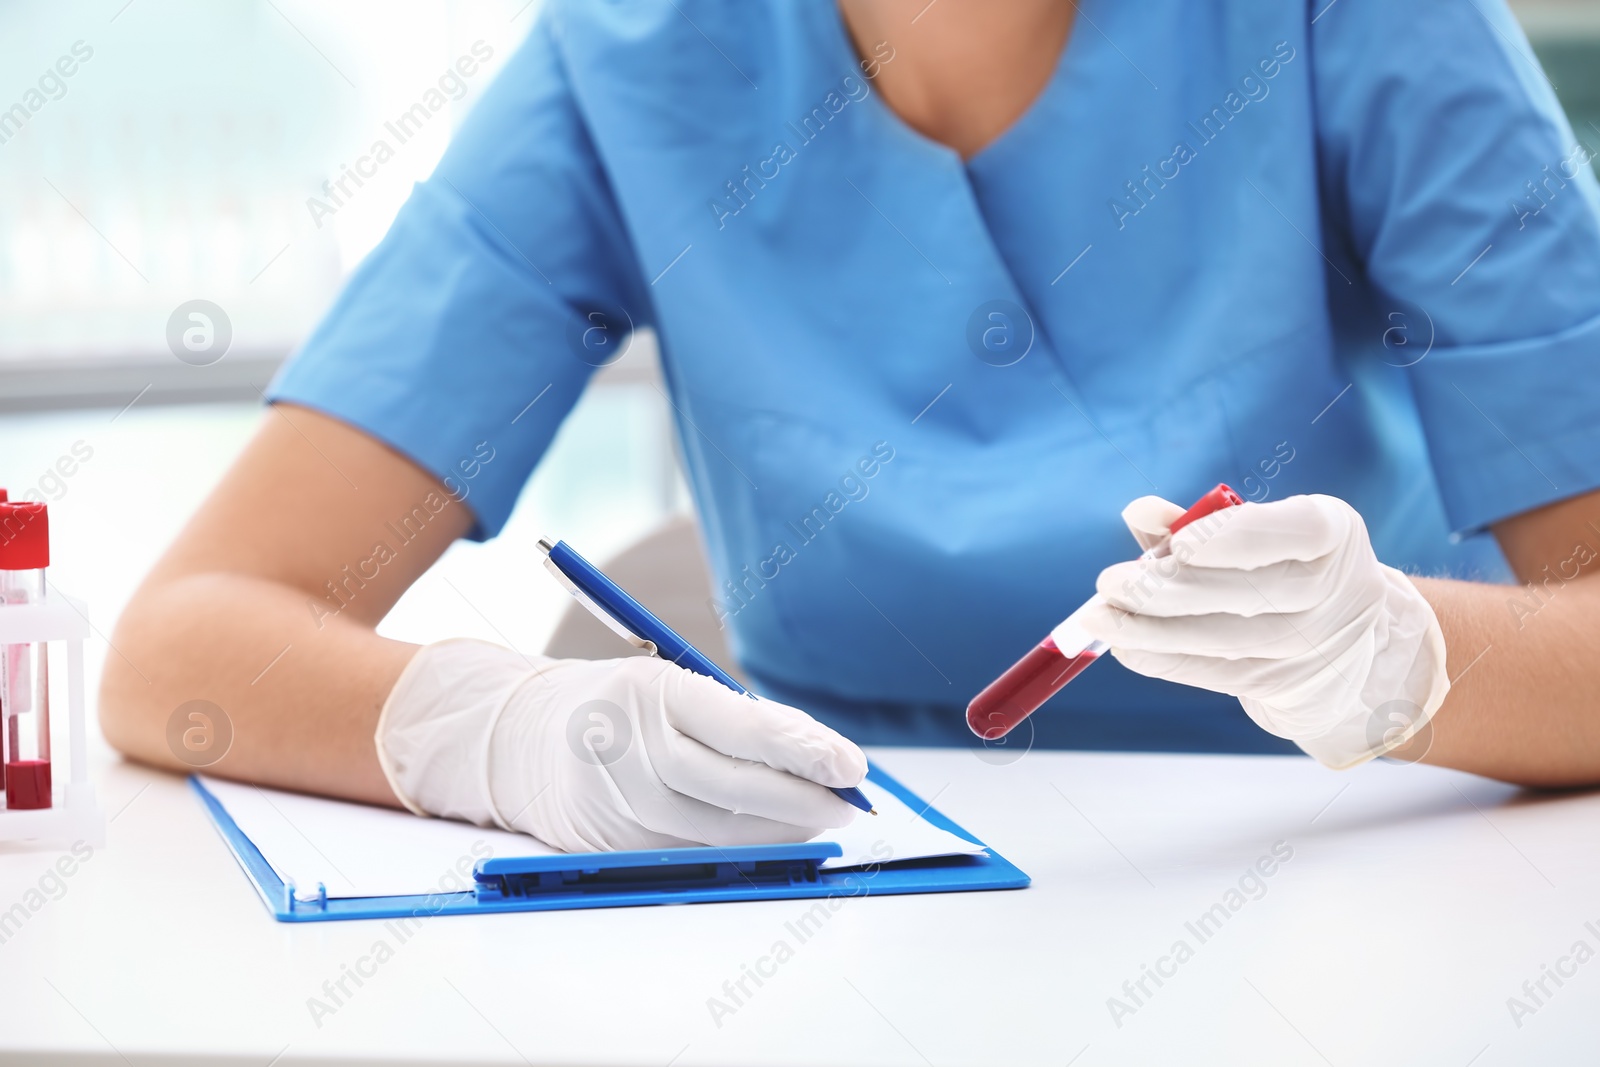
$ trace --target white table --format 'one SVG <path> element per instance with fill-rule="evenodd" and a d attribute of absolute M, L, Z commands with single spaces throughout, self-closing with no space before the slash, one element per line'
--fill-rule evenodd
<path fill-rule="evenodd" d="M 878 750 L 874 757 L 1034 876 L 1032 889 L 1010 892 L 849 899 L 802 943 L 789 928 L 812 904 L 804 901 L 431 918 L 404 944 L 379 921 L 282 925 L 270 919 L 182 780 L 98 756 L 96 775 L 112 821 L 107 842 L 47 896 L 28 898 L 61 850 L 0 853 L 0 909 L 40 901 L 0 947 L 0 1063 L 303 1063 L 770 1064 L 1144 1064 L 1148 1063 L 1489 1065 L 1584 1062 L 1600 1044 L 1600 959 L 1583 964 L 1517 1025 L 1506 1003 L 1581 940 L 1600 951 L 1600 795 L 1530 798 L 1502 785 L 1442 770 L 1383 764 L 1339 776 L 1300 759 L 1031 753 L 1000 766 L 961 750 Z M 1277 844 L 1292 856 L 1202 942 L 1189 928 Z M 393 953 L 316 1022 L 307 1003 L 384 940 Z M 724 991 L 781 941 L 794 951 L 740 1001 Z M 1171 975 L 1133 1000 L 1124 989 L 1148 963 Z M 1194 954 L 1162 961 L 1181 939 Z M 713 1020 L 710 997 L 735 1009 Z M 1109 997 L 1135 1009 L 1114 1019 Z"/>

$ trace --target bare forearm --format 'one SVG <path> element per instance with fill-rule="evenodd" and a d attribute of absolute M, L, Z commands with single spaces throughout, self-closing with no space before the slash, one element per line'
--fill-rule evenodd
<path fill-rule="evenodd" d="M 232 727 L 231 748 L 205 772 L 295 790 L 391 805 L 397 803 L 376 759 L 373 736 L 382 703 L 417 647 L 379 637 L 364 625 L 307 608 L 307 594 L 269 581 L 224 573 L 201 573 L 180 578 L 142 592 L 116 629 L 101 689 L 102 726 L 110 742 L 135 759 L 179 770 L 194 769 L 173 751 L 168 722 L 180 706 L 197 698 L 215 704 Z"/>
<path fill-rule="evenodd" d="M 1530 786 L 1561 787 L 1600 783 L 1600 654 L 1595 643 L 1596 623 L 1600 618 L 1600 578 L 1582 577 L 1570 581 L 1528 588 L 1435 579 L 1414 580 L 1433 606 L 1445 634 L 1452 689 L 1428 733 L 1397 754 L 1412 759 L 1426 749 L 1425 761 Z"/>
<path fill-rule="evenodd" d="M 186 714 L 169 742 L 169 723 L 182 705 L 195 699 L 214 703 L 232 730 L 231 746 L 207 773 L 281 787 L 383 804 L 397 803 L 377 761 L 373 736 L 382 704 L 417 648 L 378 637 L 373 629 L 405 591 L 471 523 L 470 513 L 429 474 L 360 431 L 314 411 L 281 404 L 264 414 L 261 429 L 137 591 L 116 628 L 102 683 L 100 717 L 107 739 L 131 757 L 180 770 L 192 767 L 180 740 Z"/>

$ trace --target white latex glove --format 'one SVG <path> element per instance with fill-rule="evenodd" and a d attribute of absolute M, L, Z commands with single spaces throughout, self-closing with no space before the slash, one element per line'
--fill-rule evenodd
<path fill-rule="evenodd" d="M 1119 563 L 1102 571 L 1096 587 L 1107 603 L 1084 612 L 1080 621 L 1091 634 L 1108 643 L 1119 662 L 1142 674 L 1238 696 L 1247 714 L 1264 730 L 1293 741 L 1327 767 L 1345 769 L 1395 748 L 1419 732 L 1443 702 L 1449 688 L 1442 631 L 1429 603 L 1404 574 L 1377 561 L 1362 518 L 1345 502 L 1328 496 L 1310 495 L 1236 506 L 1184 527 L 1172 537 L 1170 558 Z M 1143 497 L 1128 506 L 1122 516 L 1142 548 L 1158 543 L 1184 509 L 1157 497 Z"/>
<path fill-rule="evenodd" d="M 866 775 L 866 758 L 857 746 L 796 708 L 735 693 L 719 683 L 652 656 L 599 661 L 527 657 L 496 645 L 472 640 L 451 640 L 423 647 L 410 662 L 385 703 L 375 737 L 380 761 L 396 796 L 413 811 L 521 831 L 565 851 L 643 849 L 701 844 L 726 845 L 803 841 L 850 822 L 857 811 L 826 788 L 857 786 Z"/>

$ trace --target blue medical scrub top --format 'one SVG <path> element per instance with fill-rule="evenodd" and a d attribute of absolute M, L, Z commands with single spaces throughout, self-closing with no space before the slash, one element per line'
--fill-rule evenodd
<path fill-rule="evenodd" d="M 1100 569 L 1135 552 L 1118 511 L 1146 492 L 1186 503 L 1221 480 L 1255 501 L 1317 491 L 1346 499 L 1364 515 L 1381 559 L 1413 572 L 1502 581 L 1508 574 L 1487 525 L 1600 484 L 1600 198 L 1583 149 L 1501 1 L 1087 0 L 1052 81 L 1017 123 L 970 161 L 908 128 L 882 101 L 873 78 L 918 44 L 916 24 L 856 51 L 828 0 L 554 0 L 271 393 L 357 425 L 443 478 L 485 441 L 496 450 L 470 495 L 478 539 L 494 535 L 590 374 L 628 323 L 658 332 L 681 444 L 735 653 L 764 692 L 806 708 L 863 743 L 969 743 L 964 704 L 1090 592 Z M 1249 722 L 1232 698 L 1138 677 L 1108 660 L 1071 685 L 1009 744 L 1128 749 L 1293 751 Z"/>

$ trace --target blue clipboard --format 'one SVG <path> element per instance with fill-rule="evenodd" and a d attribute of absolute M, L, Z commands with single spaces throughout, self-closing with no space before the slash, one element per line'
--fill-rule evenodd
<path fill-rule="evenodd" d="M 218 830 L 275 920 L 299 922 L 692 903 L 1014 889 L 1027 887 L 1032 879 L 997 853 L 930 858 L 831 870 L 820 868 L 823 861 L 841 855 L 840 845 L 828 842 L 505 857 L 480 860 L 474 869 L 475 889 L 463 892 L 374 897 L 329 898 L 320 883 L 312 892 L 283 881 L 218 800 L 195 775 L 189 780 Z M 869 780 L 889 791 L 930 822 L 975 844 L 983 844 L 875 765 L 869 765 Z"/>

